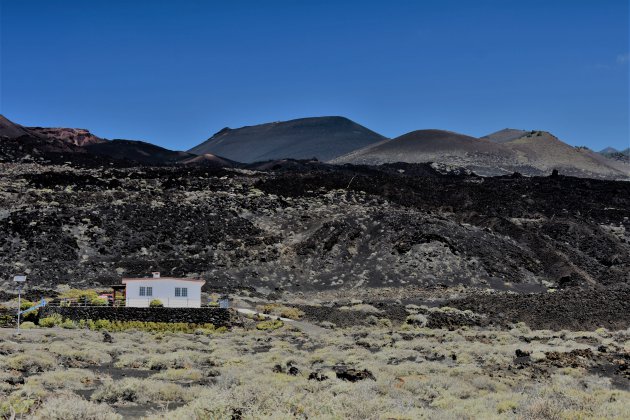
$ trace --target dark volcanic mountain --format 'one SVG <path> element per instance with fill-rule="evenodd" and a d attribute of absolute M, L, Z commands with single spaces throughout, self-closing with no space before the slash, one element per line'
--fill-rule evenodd
<path fill-rule="evenodd" d="M 0 115 L 0 137 L 4 137 L 12 139 L 31 134 L 26 128 L 9 120 L 2 115 Z"/>
<path fill-rule="evenodd" d="M 213 153 L 240 162 L 248 163 L 287 158 L 329 160 L 362 147 L 382 141 L 384 137 L 346 118 L 340 117 L 315 117 L 243 127 L 236 129 L 225 128 L 203 143 L 188 151 L 195 154 Z"/>
<path fill-rule="evenodd" d="M 106 142 L 87 145 L 85 148 L 88 152 L 97 155 L 106 156 L 115 159 L 133 161 L 146 164 L 171 164 L 195 157 L 193 154 L 179 151 L 174 151 L 157 146 L 147 142 L 130 140 L 115 139 Z"/>
<path fill-rule="evenodd" d="M 428 162 L 435 162 L 467 168 L 481 175 L 488 176 L 518 172 L 528 175 L 547 175 L 554 169 L 558 169 L 561 173 L 573 176 L 614 179 L 630 179 L 630 168 L 584 148 L 570 146 L 548 132 L 538 131 L 524 132 L 526 135 L 518 136 L 523 133 L 518 130 L 506 129 L 480 139 L 442 130 L 421 130 L 412 132 L 391 140 L 357 150 L 332 160 L 331 163 L 347 163 L 375 165 L 384 163 L 399 162 L 417 163 Z"/>

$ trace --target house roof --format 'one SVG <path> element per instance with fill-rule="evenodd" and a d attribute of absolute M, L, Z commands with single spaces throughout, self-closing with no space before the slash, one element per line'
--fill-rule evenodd
<path fill-rule="evenodd" d="M 141 278 L 122 278 L 122 283 L 126 284 L 127 282 L 132 281 L 149 281 L 153 282 L 158 281 L 185 281 L 190 282 L 201 283 L 201 285 L 205 284 L 205 280 L 201 279 L 193 278 L 186 278 L 164 277 L 155 278 L 151 277 L 143 277 Z"/>

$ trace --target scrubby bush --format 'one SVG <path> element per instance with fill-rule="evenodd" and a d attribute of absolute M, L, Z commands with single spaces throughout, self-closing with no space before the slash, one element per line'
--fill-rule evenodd
<path fill-rule="evenodd" d="M 153 308 L 162 307 L 164 306 L 160 299 L 154 299 L 150 302 L 149 306 Z"/>
<path fill-rule="evenodd" d="M 0 418 L 7 419 L 22 418 L 22 416 L 28 414 L 31 409 L 38 401 L 34 398 L 28 398 L 30 397 L 23 398 L 18 395 L 12 395 L 7 398 L 4 398 L 0 403 Z"/>
<path fill-rule="evenodd" d="M 28 321 L 20 323 L 20 327 L 23 329 L 31 329 L 36 328 L 36 325 L 32 322 Z"/>
<path fill-rule="evenodd" d="M 48 317 L 40 318 L 38 323 L 41 327 L 45 327 L 49 328 L 54 326 L 61 325 L 63 321 L 63 317 L 59 314 L 55 313 Z"/>
<path fill-rule="evenodd" d="M 304 312 L 297 308 L 291 307 L 283 307 L 280 311 L 280 316 L 286 318 L 296 320 L 301 318 L 304 314 Z"/>
<path fill-rule="evenodd" d="M 282 327 L 285 324 L 280 320 L 268 320 L 260 322 L 255 327 L 259 330 L 275 330 Z"/>
<path fill-rule="evenodd" d="M 304 315 L 304 312 L 297 308 L 283 305 L 276 303 L 272 303 L 270 304 L 260 305 L 256 306 L 256 311 L 266 314 L 273 315 L 296 320 L 300 318 Z"/>
<path fill-rule="evenodd" d="M 7 367 L 24 372 L 41 372 L 55 368 L 56 361 L 50 354 L 40 351 L 32 351 L 28 353 L 21 353 L 10 356 L 4 361 Z"/>
<path fill-rule="evenodd" d="M 427 318 L 425 315 L 419 314 L 414 314 L 407 317 L 406 320 L 407 323 L 418 327 L 425 327 L 427 323 Z"/>
<path fill-rule="evenodd" d="M 71 289 L 62 293 L 58 297 L 61 299 L 68 299 L 74 301 L 76 301 L 81 304 L 86 303 L 92 303 L 94 300 L 99 299 L 99 294 L 96 290 L 88 289 Z M 65 305 L 69 305 L 71 302 L 63 302 Z"/>
<path fill-rule="evenodd" d="M 32 386 L 41 385 L 49 389 L 69 389 L 73 390 L 78 389 L 84 389 L 91 386 L 97 381 L 97 377 L 92 371 L 85 369 L 80 369 L 73 368 L 69 369 L 65 369 L 45 372 L 35 376 L 28 377 L 26 381 L 27 386 Z"/>
<path fill-rule="evenodd" d="M 381 310 L 371 305 L 367 304 L 360 303 L 350 306 L 344 306 L 339 308 L 339 309 L 344 310 L 349 310 L 375 314 L 381 313 Z"/>
<path fill-rule="evenodd" d="M 109 303 L 107 299 L 98 297 L 93 299 L 92 299 L 90 303 L 95 306 L 108 306 Z"/>
<path fill-rule="evenodd" d="M 224 332 L 228 330 L 225 327 L 217 328 L 211 323 L 196 324 L 190 323 L 176 323 L 156 322 L 134 321 L 112 321 L 102 319 L 98 320 L 87 320 L 79 321 L 79 326 L 84 325 L 91 330 L 105 330 L 111 332 L 117 332 L 130 330 L 134 330 L 158 333 L 161 332 L 167 332 L 194 333 L 198 331 L 203 334 L 210 334 L 216 332 Z"/>
<path fill-rule="evenodd" d="M 42 420 L 51 420 L 55 419 L 74 420 L 118 420 L 123 418 L 119 414 L 115 413 L 113 409 L 105 404 L 98 404 L 87 401 L 80 397 L 75 395 L 61 395 L 47 399 L 36 413 L 33 419 Z"/>
<path fill-rule="evenodd" d="M 69 329 L 76 329 L 77 327 L 76 323 L 73 321 L 69 319 L 65 319 L 60 325 L 62 328 Z"/>
<path fill-rule="evenodd" d="M 103 329 L 107 330 L 111 330 L 111 322 L 108 320 L 104 319 L 100 319 L 95 321 L 94 322 L 94 329 L 99 330 L 103 330 Z"/>
<path fill-rule="evenodd" d="M 115 403 L 122 402 L 135 402 L 143 404 L 149 402 L 186 401 L 189 399 L 190 392 L 185 388 L 180 385 L 157 380 L 147 379 L 127 378 L 120 381 L 109 381 L 104 383 L 92 396 L 92 400 L 99 402 Z"/>
<path fill-rule="evenodd" d="M 94 290 L 90 289 L 71 289 L 61 293 L 57 296 L 62 299 L 79 299 L 86 298 L 90 301 L 93 299 L 98 297 L 99 293 Z"/>
<path fill-rule="evenodd" d="M 25 310 L 30 308 L 35 305 L 35 303 L 31 301 L 24 299 L 22 299 L 20 303 L 20 310 Z"/>
<path fill-rule="evenodd" d="M 36 320 L 39 309 L 37 309 L 21 315 L 21 319 L 24 321 L 32 321 Z M 23 311 L 28 309 L 36 305 L 36 303 L 25 299 L 22 299 L 20 303 L 20 310 Z"/>

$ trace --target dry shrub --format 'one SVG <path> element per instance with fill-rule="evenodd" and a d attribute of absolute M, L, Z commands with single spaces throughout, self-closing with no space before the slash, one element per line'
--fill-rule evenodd
<path fill-rule="evenodd" d="M 188 401 L 193 395 L 189 388 L 185 388 L 176 384 L 158 380 L 148 379 L 127 378 L 119 381 L 107 381 L 92 394 L 92 401 L 105 402 L 112 404 L 124 402 L 136 402 L 142 404 L 152 402 Z"/>
<path fill-rule="evenodd" d="M 122 416 L 116 414 L 112 408 L 105 404 L 97 404 L 85 400 L 75 395 L 61 395 L 47 399 L 36 413 L 33 418 L 37 420 L 117 420 L 122 419 Z"/>

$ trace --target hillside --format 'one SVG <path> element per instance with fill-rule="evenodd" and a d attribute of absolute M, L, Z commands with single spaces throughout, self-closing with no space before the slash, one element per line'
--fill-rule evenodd
<path fill-rule="evenodd" d="M 31 134 L 26 128 L 9 120 L 2 115 L 0 115 L 0 137 L 5 137 L 11 139 Z"/>
<path fill-rule="evenodd" d="M 414 131 L 391 140 L 382 142 L 375 145 L 360 149 L 330 161 L 335 164 L 348 163 L 370 165 L 399 162 L 414 163 L 439 162 L 444 164 L 464 167 L 482 175 L 500 175 L 510 171 L 501 169 L 510 162 L 511 152 L 501 145 L 485 139 L 480 139 L 449 131 L 431 129 Z"/>
<path fill-rule="evenodd" d="M 96 136 L 88 131 L 90 130 L 73 128 L 56 128 L 34 127 L 28 127 L 28 131 L 31 133 L 41 137 L 52 138 L 66 142 L 78 146 L 83 146 L 106 142 L 107 140 Z"/>
<path fill-rule="evenodd" d="M 102 143 L 90 144 L 84 147 L 89 153 L 97 155 L 104 156 L 119 160 L 133 161 L 148 164 L 171 164 L 195 157 L 193 154 L 179 151 L 174 151 L 157 146 L 147 142 L 130 140 L 115 139 Z"/>
<path fill-rule="evenodd" d="M 498 143 L 502 143 L 517 139 L 524 136 L 528 134 L 528 131 L 523 130 L 506 128 L 506 129 L 501 130 L 491 134 L 481 137 L 482 139 L 486 139 Z"/>
<path fill-rule="evenodd" d="M 480 175 L 487 176 L 506 174 L 517 172 L 532 176 L 549 174 L 553 169 L 558 169 L 561 173 L 574 176 L 613 179 L 630 179 L 630 168 L 587 149 L 570 146 L 548 132 L 506 129 L 479 139 L 461 134 L 440 130 L 421 130 L 412 132 L 391 140 L 357 150 L 330 161 L 335 164 L 349 163 L 375 165 L 386 163 L 401 162 L 415 163 L 434 162 L 466 168 Z"/>
<path fill-rule="evenodd" d="M 181 163 L 185 165 L 192 166 L 198 166 L 214 168 L 226 168 L 237 167 L 241 164 L 212 154 L 205 154 L 198 156 L 194 155 L 179 161 Z"/>
<path fill-rule="evenodd" d="M 87 129 L 65 128 L 25 127 L 11 121 L 0 115 L 0 162 L 33 162 L 54 164 L 61 163 L 71 163 L 79 165 L 98 166 L 108 164 L 127 166 L 139 164 L 144 165 L 170 165 L 179 163 L 206 166 L 234 166 L 234 162 L 229 161 L 217 156 L 212 157 L 208 156 L 200 157 L 190 153 L 170 150 L 147 142 L 117 139 L 109 140 L 95 136 Z"/>
<path fill-rule="evenodd" d="M 612 147 L 608 147 L 598 152 L 601 155 L 609 159 L 628 165 L 630 165 L 630 147 L 623 150 L 618 150 Z"/>
<path fill-rule="evenodd" d="M 500 177 L 481 179 L 470 175 L 446 176 L 427 165 L 398 164 L 379 167 L 306 166 L 259 172 L 193 167 L 127 168 L 109 167 L 78 169 L 65 166 L 0 165 L 0 277 L 5 283 L 15 271 L 27 271 L 31 286 L 114 284 L 123 275 L 135 276 L 158 270 L 171 275 L 204 275 L 210 288 L 253 287 L 299 291 L 375 287 L 418 287 L 461 284 L 537 291 L 548 286 L 630 283 L 630 183 L 565 177 L 518 178 Z"/>
<path fill-rule="evenodd" d="M 242 127 L 235 129 L 225 128 L 214 135 L 206 141 L 188 151 L 195 154 L 204 154 L 209 153 L 216 154 L 235 161 L 249 163 L 260 161 L 289 158 L 296 159 L 307 159 L 316 158 L 323 161 L 328 160 L 362 147 L 382 141 L 384 137 L 346 118 L 340 117 L 314 117 Z"/>
<path fill-rule="evenodd" d="M 504 146 L 515 152 L 517 164 L 530 166 L 544 173 L 557 169 L 561 172 L 568 175 L 586 177 L 621 178 L 630 176 L 630 168 L 626 168 L 586 148 L 574 147 L 565 143 L 550 133 L 542 131 L 533 131 L 522 137 L 503 143 Z"/>

